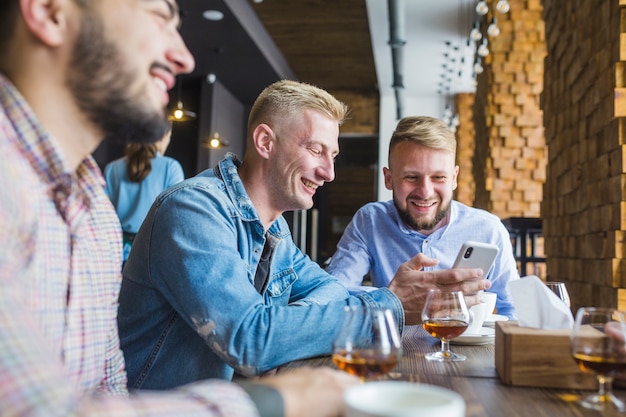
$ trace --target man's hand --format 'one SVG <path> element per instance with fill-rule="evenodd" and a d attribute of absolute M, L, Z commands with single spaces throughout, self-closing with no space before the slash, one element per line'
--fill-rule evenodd
<path fill-rule="evenodd" d="M 405 320 L 408 325 L 421 323 L 421 313 L 429 290 L 437 288 L 443 290 L 456 291 L 460 290 L 464 292 L 466 302 L 469 307 L 480 302 L 477 292 L 488 289 L 492 286 L 488 279 L 482 279 L 483 271 L 479 268 L 461 268 L 431 271 L 423 271 L 424 267 L 434 266 L 438 264 L 437 260 L 426 256 L 422 254 L 418 254 L 400 266 L 389 285 L 389 289 L 394 292 L 401 302 L 405 311 Z"/>
<path fill-rule="evenodd" d="M 266 384 L 275 388 L 281 393 L 285 404 L 285 417 L 340 417 L 344 415 L 344 409 L 343 394 L 346 388 L 359 383 L 359 379 L 346 373 L 329 368 L 299 368 L 289 372 L 266 378 L 262 378 L 257 382 Z"/>

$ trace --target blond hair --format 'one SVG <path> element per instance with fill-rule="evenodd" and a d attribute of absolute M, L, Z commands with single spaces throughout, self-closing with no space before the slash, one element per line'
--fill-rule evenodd
<path fill-rule="evenodd" d="M 403 118 L 399 121 L 391 138 L 389 148 L 389 156 L 397 144 L 403 142 L 411 142 L 429 148 L 434 149 L 445 150 L 455 154 L 457 145 L 454 133 L 442 120 L 433 117 L 423 116 L 411 116 Z"/>
<path fill-rule="evenodd" d="M 272 125 L 275 118 L 281 119 L 299 112 L 305 109 L 311 109 L 319 112 L 337 121 L 339 125 L 343 123 L 348 113 L 348 106 L 324 90 L 309 84 L 288 80 L 283 80 L 274 83 L 264 89 L 254 102 L 248 120 L 248 136 L 250 136 L 255 127 L 263 122 Z"/>

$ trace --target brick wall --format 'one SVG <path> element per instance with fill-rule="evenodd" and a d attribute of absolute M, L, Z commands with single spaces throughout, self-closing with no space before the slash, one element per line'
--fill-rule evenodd
<path fill-rule="evenodd" d="M 341 127 L 340 131 L 343 135 L 347 133 L 352 134 L 356 133 L 361 134 L 378 134 L 379 128 L 379 98 L 377 93 L 365 92 L 361 93 L 352 91 L 340 90 L 330 91 L 335 97 L 348 105 L 350 109 L 348 117 Z"/>
<path fill-rule="evenodd" d="M 476 183 L 474 177 L 473 168 L 475 164 L 474 159 L 475 154 L 474 143 L 475 133 L 473 119 L 474 94 L 470 93 L 464 93 L 456 95 L 455 104 L 460 122 L 456 132 L 457 144 L 457 163 L 459 166 L 458 187 L 455 193 L 455 199 L 469 206 L 474 206 L 474 202 L 476 190 Z"/>
<path fill-rule="evenodd" d="M 473 170 L 476 181 L 475 205 L 488 210 L 502 218 L 515 216 L 528 217 L 539 217 L 545 176 L 546 150 L 539 96 L 543 88 L 543 60 L 545 55 L 544 24 L 542 18 L 542 7 L 539 0 L 509 0 L 510 12 L 505 14 L 496 13 L 500 35 L 489 39 L 490 54 L 485 58 L 485 72 L 479 76 L 474 109 L 475 153 Z M 494 10 L 496 1 L 489 1 L 490 10 Z M 491 11 L 483 23 L 490 22 L 492 15 Z"/>
<path fill-rule="evenodd" d="M 573 309 L 585 305 L 625 307 L 622 287 L 626 284 L 624 269 L 624 232 L 626 225 L 625 206 L 626 177 L 624 108 L 624 65 L 626 46 L 622 40 L 626 35 L 624 17 L 626 4 L 625 0 L 543 0 L 548 55 L 545 61 L 545 87 L 542 97 L 545 131 L 549 158 L 542 206 L 543 228 L 545 240 L 548 272 L 552 280 L 566 281 L 571 292 Z"/>

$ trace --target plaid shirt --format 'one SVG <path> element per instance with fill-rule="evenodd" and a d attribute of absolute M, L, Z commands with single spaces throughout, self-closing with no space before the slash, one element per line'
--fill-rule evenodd
<path fill-rule="evenodd" d="M 123 356 L 120 350 L 116 319 L 117 301 L 121 279 L 121 229 L 118 218 L 105 193 L 101 172 L 91 157 L 86 158 L 75 171 L 69 167 L 55 139 L 46 132 L 24 99 L 10 82 L 0 75 L 0 154 L 3 160 L 0 166 L 0 347 L 0 415 L 5 416 L 105 416 L 253 416 L 258 414 L 249 398 L 239 386 L 222 381 L 201 382 L 167 393 L 140 393 L 128 396 Z"/>

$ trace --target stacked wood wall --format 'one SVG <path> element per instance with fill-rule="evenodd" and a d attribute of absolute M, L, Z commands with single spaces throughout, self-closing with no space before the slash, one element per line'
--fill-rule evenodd
<path fill-rule="evenodd" d="M 542 97 L 545 131 L 549 157 L 542 212 L 548 271 L 551 279 L 565 281 L 570 289 L 573 309 L 584 305 L 607 306 L 625 306 L 621 289 L 626 283 L 624 271 L 624 231 L 626 227 L 625 193 L 626 189 L 625 133 L 624 62 L 626 55 L 625 2 L 618 0 L 543 0 L 548 55 L 545 61 L 545 87 Z"/>
<path fill-rule="evenodd" d="M 510 12 L 503 14 L 494 11 L 497 1 L 489 1 L 490 11 L 483 23 L 484 27 L 495 16 L 501 33 L 496 37 L 488 37 L 490 53 L 485 59 L 485 71 L 478 79 L 474 117 L 476 135 L 474 175 L 476 179 L 476 206 L 486 209 L 501 217 L 539 217 L 542 198 L 542 190 L 545 177 L 546 151 L 541 110 L 539 101 L 543 86 L 543 61 L 545 54 L 544 23 L 542 19 L 542 7 L 539 0 L 509 0 Z"/>

